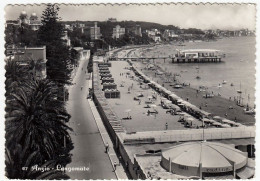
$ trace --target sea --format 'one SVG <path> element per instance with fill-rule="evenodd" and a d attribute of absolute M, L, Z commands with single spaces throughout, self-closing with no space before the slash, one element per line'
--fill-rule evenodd
<path fill-rule="evenodd" d="M 164 70 L 173 74 L 178 74 L 177 78 L 179 82 L 190 84 L 190 86 L 197 89 L 201 86 L 208 87 L 207 91 L 211 93 L 218 94 L 228 99 L 230 98 L 233 100 L 235 98 L 240 100 L 242 104 L 246 105 L 247 103 L 250 107 L 254 107 L 255 95 L 255 89 L 256 79 L 255 74 L 256 58 L 255 54 L 256 50 L 256 37 L 234 37 L 232 38 L 225 38 L 215 41 L 205 42 L 207 41 L 195 42 L 184 42 L 185 46 L 177 46 L 177 44 L 157 45 L 152 48 L 140 51 L 139 56 L 157 57 L 160 56 L 172 56 L 176 53 L 176 49 L 216 49 L 222 51 L 225 55 L 222 63 L 173 63 L 172 64 L 170 58 L 165 61 L 161 59 L 155 60 L 155 63 L 161 66 Z M 241 90 L 241 95 L 236 91 Z M 201 79 L 195 79 L 198 75 Z M 222 84 L 224 80 L 227 84 Z"/>

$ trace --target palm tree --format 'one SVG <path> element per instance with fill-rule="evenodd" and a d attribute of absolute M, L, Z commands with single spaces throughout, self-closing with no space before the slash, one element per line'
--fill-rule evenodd
<path fill-rule="evenodd" d="M 28 71 L 28 67 L 19 65 L 19 62 L 10 60 L 9 59 L 6 63 L 5 67 L 6 73 L 5 72 L 6 82 L 5 80 L 6 87 L 6 92 L 8 95 L 14 91 L 21 83 L 22 82 L 29 77 Z"/>
<path fill-rule="evenodd" d="M 63 103 L 57 100 L 57 88 L 54 83 L 47 80 L 28 80 L 23 82 L 23 86 L 19 86 L 16 90 L 16 93 L 11 93 L 10 97 L 12 101 L 7 102 L 6 107 L 9 111 L 6 115 L 6 147 L 13 150 L 18 144 L 22 145 L 23 149 L 27 150 L 30 152 L 38 151 L 40 155 L 38 159 L 38 164 L 43 164 L 47 160 L 63 160 L 60 158 L 68 158 L 63 165 L 66 165 L 70 160 L 69 152 L 72 148 L 72 143 L 67 130 L 72 130 L 65 123 L 69 121 L 70 116 L 64 108 Z M 64 138 L 68 147 L 64 149 Z"/>

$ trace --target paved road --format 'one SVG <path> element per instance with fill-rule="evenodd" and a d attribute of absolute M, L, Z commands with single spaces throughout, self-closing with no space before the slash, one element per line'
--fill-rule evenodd
<path fill-rule="evenodd" d="M 87 66 L 88 60 L 82 60 L 86 62 L 81 64 L 75 77 L 73 82 L 77 83 L 70 87 L 69 91 L 70 97 L 67 106 L 68 111 L 72 116 L 69 124 L 75 132 L 71 133 L 72 140 L 74 144 L 74 148 L 72 152 L 72 161 L 67 167 L 88 167 L 91 169 L 88 171 L 78 171 L 66 172 L 72 179 L 116 179 L 116 176 L 114 172 L 110 161 L 108 156 L 105 152 L 104 144 L 103 143 L 95 121 L 86 98 L 87 96 L 88 86 L 87 84 L 85 71 Z M 82 72 L 81 67 L 84 67 Z M 81 86 L 84 88 L 81 91 Z"/>

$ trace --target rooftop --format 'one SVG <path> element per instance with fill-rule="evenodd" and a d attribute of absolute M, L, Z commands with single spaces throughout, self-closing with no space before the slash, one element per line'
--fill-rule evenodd
<path fill-rule="evenodd" d="M 192 52 L 196 53 L 194 52 L 199 53 L 205 53 L 210 52 L 208 53 L 215 52 L 220 52 L 220 50 L 210 49 L 188 49 L 184 50 L 177 50 L 183 53 L 187 53 L 191 52 L 194 53 Z"/>

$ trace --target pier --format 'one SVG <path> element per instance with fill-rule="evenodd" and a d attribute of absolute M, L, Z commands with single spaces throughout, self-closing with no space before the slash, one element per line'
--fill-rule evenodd
<path fill-rule="evenodd" d="M 188 58 L 179 57 L 175 58 L 172 58 L 172 63 L 218 63 L 222 62 L 222 59 L 221 58 L 213 57 L 215 58 L 211 57 L 195 58 Z"/>

